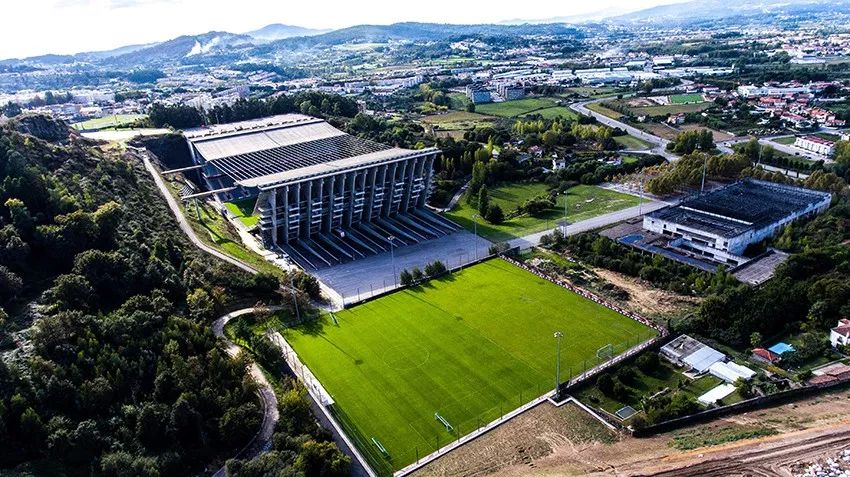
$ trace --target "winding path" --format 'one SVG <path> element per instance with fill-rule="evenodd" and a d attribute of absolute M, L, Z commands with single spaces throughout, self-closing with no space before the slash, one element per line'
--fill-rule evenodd
<path fill-rule="evenodd" d="M 263 409 L 263 418 L 259 431 L 245 447 L 234 457 L 252 458 L 271 449 L 273 433 L 279 419 L 278 402 L 274 390 L 260 368 L 256 363 L 252 363 L 249 369 L 249 374 L 258 387 L 257 392 L 260 398 Z M 231 358 L 235 358 L 241 351 L 240 347 L 225 337 L 224 328 L 227 323 L 234 318 L 255 312 L 256 308 L 246 308 L 229 313 L 219 318 L 213 323 L 212 328 L 214 335 L 224 341 L 225 351 Z M 212 477 L 223 477 L 227 476 L 226 466 L 222 466 L 219 470 L 214 473 Z M 270 309 L 275 310 L 279 307 L 270 307 Z"/>

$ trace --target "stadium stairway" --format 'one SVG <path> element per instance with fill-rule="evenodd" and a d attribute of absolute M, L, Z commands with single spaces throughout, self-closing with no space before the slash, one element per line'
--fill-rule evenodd
<path fill-rule="evenodd" d="M 290 258 L 303 268 L 309 270 L 316 270 L 390 251 L 390 249 L 412 245 L 444 236 L 460 230 L 460 226 L 429 211 L 417 210 L 412 213 L 380 218 L 374 222 L 362 223 L 346 229 L 337 229 L 329 233 L 316 234 L 309 239 L 300 239 L 280 247 Z M 387 238 L 391 236 L 395 237 L 393 245 Z"/>

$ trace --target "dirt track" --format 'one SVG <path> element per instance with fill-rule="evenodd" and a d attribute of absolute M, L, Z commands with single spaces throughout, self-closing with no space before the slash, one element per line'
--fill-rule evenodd
<path fill-rule="evenodd" d="M 727 417 L 716 421 L 648 438 L 634 438 L 624 435 L 611 435 L 583 418 L 577 419 L 574 412 L 542 406 L 508 423 L 477 441 L 445 456 L 417 472 L 418 476 L 472 475 L 476 476 L 493 475 L 502 477 L 583 475 L 602 476 L 737 476 L 791 476 L 800 466 L 834 456 L 842 450 L 850 448 L 850 398 L 846 392 L 839 391 L 795 403 Z M 704 441 L 733 432 L 766 428 L 777 434 L 709 446 Z M 675 445 L 688 442 L 693 450 L 678 450 Z"/>
<path fill-rule="evenodd" d="M 802 463 L 816 461 L 826 455 L 834 454 L 839 450 L 850 447 L 850 423 L 822 430 L 809 430 L 785 435 L 773 436 L 772 440 L 758 440 L 754 442 L 743 442 L 737 446 L 700 453 L 681 461 L 660 464 L 656 467 L 652 465 L 638 472 L 623 472 L 618 470 L 617 475 L 650 476 L 667 477 L 684 476 L 793 476 L 791 469 Z"/>

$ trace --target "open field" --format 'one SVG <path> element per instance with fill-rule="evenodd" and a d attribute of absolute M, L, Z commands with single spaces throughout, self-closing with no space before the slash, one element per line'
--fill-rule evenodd
<path fill-rule="evenodd" d="M 229 211 L 235 215 L 238 220 L 248 227 L 254 227 L 259 221 L 259 215 L 254 215 L 254 210 L 256 199 L 244 199 L 236 201 L 225 202 L 225 206 Z"/>
<path fill-rule="evenodd" d="M 678 95 L 672 95 L 668 98 L 671 104 L 680 104 L 699 103 L 704 102 L 703 94 L 680 94 Z"/>
<path fill-rule="evenodd" d="M 703 102 L 702 103 L 676 104 L 631 108 L 631 110 L 635 115 L 662 116 L 683 113 L 687 113 L 700 112 L 713 106 L 715 103 Z"/>
<path fill-rule="evenodd" d="M 148 116 L 141 114 L 123 114 L 119 115 L 112 115 L 88 120 L 73 124 L 74 129 L 85 130 L 102 129 L 126 126 L 138 120 L 146 118 Z"/>
<path fill-rule="evenodd" d="M 788 145 L 792 145 L 796 141 L 796 137 L 794 136 L 785 136 L 787 137 L 782 137 L 771 139 L 772 142 L 775 142 L 779 144 Z"/>
<path fill-rule="evenodd" d="M 797 402 L 731 416 L 652 437 L 636 438 L 620 435 L 612 442 L 608 436 L 590 433 L 570 423 L 561 423 L 564 411 L 551 405 L 541 405 L 470 444 L 445 455 L 417 472 L 415 476 L 486 475 L 506 477 L 586 475 L 599 476 L 618 476 L 653 475 L 657 472 L 670 472 L 662 475 L 795 475 L 792 467 L 828 456 L 833 458 L 847 446 L 847 437 L 850 433 L 850 400 L 845 389 Z"/>
<path fill-rule="evenodd" d="M 736 139 L 736 136 L 729 135 L 724 132 L 708 128 L 699 124 L 686 124 L 680 126 L 679 129 L 683 131 L 705 130 L 709 130 L 712 134 L 713 139 L 715 143 L 719 143 Z"/>
<path fill-rule="evenodd" d="M 673 140 L 681 131 L 666 124 L 658 123 L 636 123 L 634 126 L 656 136 L 669 140 Z"/>
<path fill-rule="evenodd" d="M 476 112 L 487 115 L 506 117 L 515 117 L 558 106 L 557 102 L 558 98 L 534 97 L 530 97 L 517 100 L 494 103 L 488 103 L 476 105 Z"/>
<path fill-rule="evenodd" d="M 616 111 L 605 106 L 604 107 L 604 103 L 589 103 L 586 107 L 590 110 L 594 112 L 598 113 L 616 120 L 620 120 L 623 115 Z"/>
<path fill-rule="evenodd" d="M 336 401 L 333 411 L 345 421 L 350 434 L 384 474 L 408 464 L 455 439 L 546 392 L 553 385 L 555 370 L 555 343 L 553 332 L 562 331 L 566 338 L 560 354 L 563 380 L 572 372 L 596 364 L 596 350 L 611 342 L 621 350 L 655 336 L 655 331 L 497 258 L 419 287 L 398 292 L 335 314 L 337 323 L 327 316 L 318 322 L 284 330 L 287 340 Z M 381 457 L 371 438 L 381 442 L 390 456 Z M 435 418 L 436 412 L 453 426 L 451 431 Z"/>
<path fill-rule="evenodd" d="M 436 134 L 446 134 L 451 135 L 457 132 L 461 138 L 463 132 L 469 130 L 479 127 L 488 126 L 494 121 L 495 117 L 475 113 L 471 113 L 464 111 L 454 111 L 443 114 L 439 114 L 422 117 L 421 122 L 426 124 L 432 126 Z"/>
<path fill-rule="evenodd" d="M 624 147 L 629 150 L 647 150 L 651 149 L 651 144 L 645 141 L 630 135 L 624 135 L 622 136 L 616 136 L 613 138 L 616 142 Z"/>
<path fill-rule="evenodd" d="M 562 117 L 566 119 L 577 119 L 577 114 L 573 111 L 567 107 L 563 106 L 557 106 L 553 107 L 537 110 L 529 114 L 537 114 L 541 115 L 545 119 L 554 119 L 558 117 Z"/>
<path fill-rule="evenodd" d="M 566 200 L 563 195 L 559 196 L 555 207 L 536 217 L 525 215 L 512 218 L 499 225 L 490 224 L 480 219 L 478 220 L 477 231 L 480 236 L 492 241 L 504 241 L 556 227 L 558 222 L 564 218 L 564 201 L 567 200 L 568 220 L 572 223 L 640 204 L 640 198 L 594 186 L 580 185 L 569 189 L 569 196 Z M 547 193 L 547 185 L 540 183 L 533 184 L 510 184 L 488 189 L 491 204 L 499 204 L 506 216 L 527 200 Z M 446 216 L 469 230 L 474 231 L 472 216 L 478 214 L 477 207 L 466 203 L 465 199 L 461 199 L 457 204 Z"/>

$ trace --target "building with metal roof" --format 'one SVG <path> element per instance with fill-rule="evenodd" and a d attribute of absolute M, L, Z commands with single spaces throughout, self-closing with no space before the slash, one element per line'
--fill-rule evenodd
<path fill-rule="evenodd" d="M 830 193 L 763 181 L 746 179 L 684 201 L 678 205 L 664 208 L 644 216 L 643 229 L 667 237 L 671 247 L 682 249 L 714 262 L 735 267 L 748 261 L 743 255 L 747 247 L 774 235 L 782 227 L 796 220 L 823 212 L 828 209 L 832 198 Z"/>
<path fill-rule="evenodd" d="M 259 233 L 268 247 L 281 249 L 303 266 L 316 269 L 444 235 L 457 229 L 456 225 L 426 210 L 425 205 L 432 188 L 432 166 L 440 151 L 436 149 L 410 150 L 388 146 L 347 134 L 323 120 L 298 114 L 288 114 L 261 119 L 189 130 L 184 133 L 193 158 L 211 192 L 223 201 L 256 196 L 255 213 L 259 215 Z"/>

